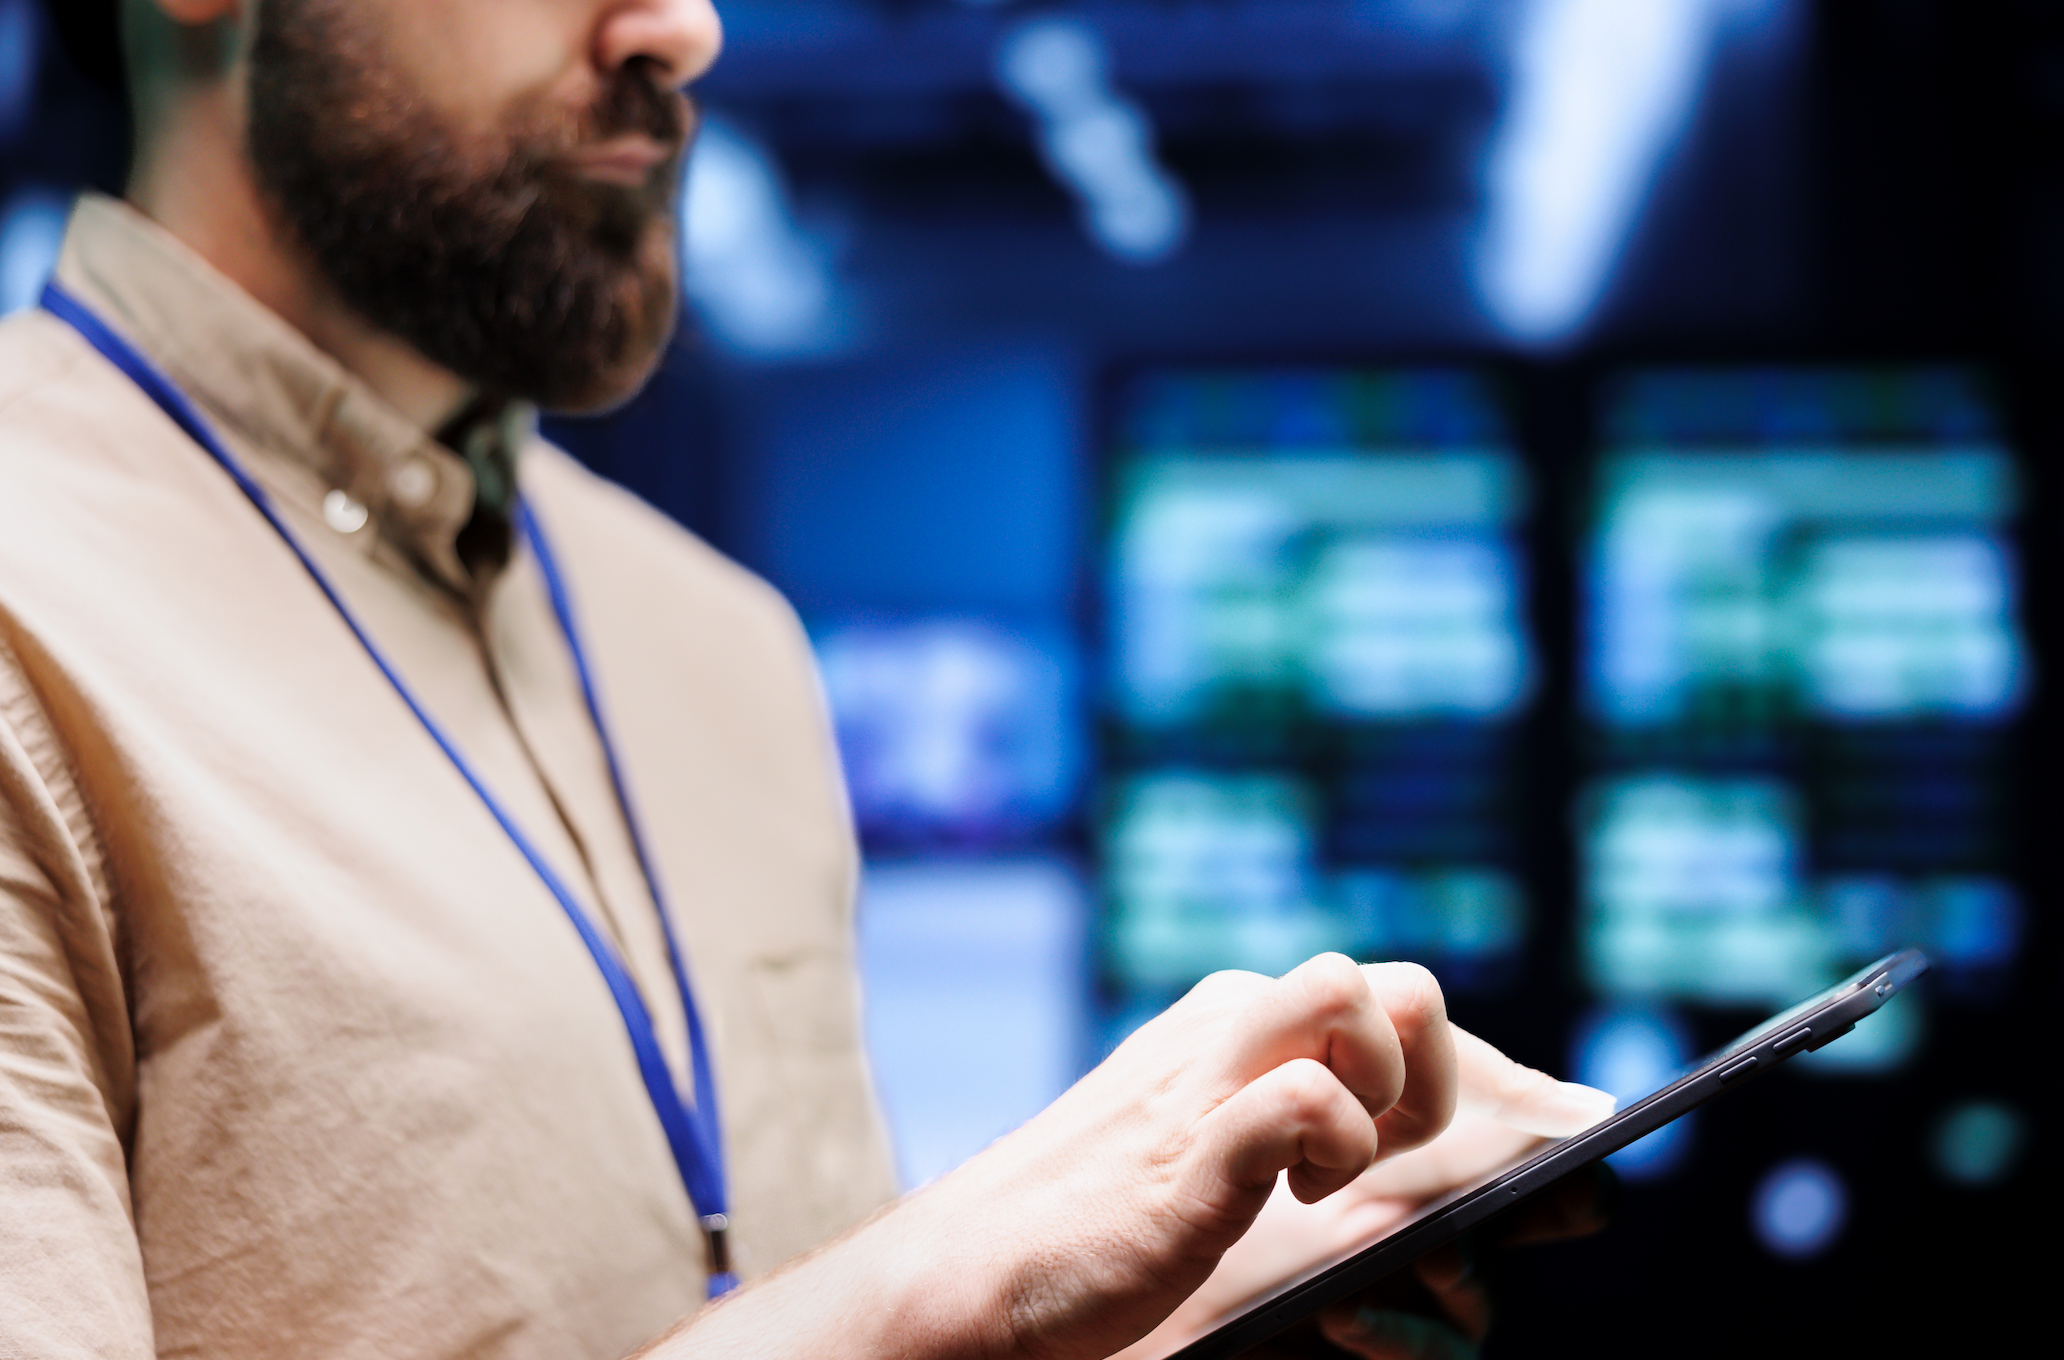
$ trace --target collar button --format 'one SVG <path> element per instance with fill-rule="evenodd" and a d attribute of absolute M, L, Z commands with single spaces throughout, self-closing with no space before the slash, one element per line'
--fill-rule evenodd
<path fill-rule="evenodd" d="M 332 490 L 325 497 L 322 507 L 323 516 L 329 527 L 341 534 L 353 534 L 364 528 L 370 518 L 367 507 L 342 490 Z"/>
<path fill-rule="evenodd" d="M 429 505 L 438 490 L 438 474 L 426 458 L 415 457 L 402 464 L 391 476 L 389 489 L 396 503 L 408 511 L 420 511 Z"/>

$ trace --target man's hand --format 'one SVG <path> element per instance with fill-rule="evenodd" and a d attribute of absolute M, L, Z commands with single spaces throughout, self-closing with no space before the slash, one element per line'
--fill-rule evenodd
<path fill-rule="evenodd" d="M 1226 1254 L 1209 1281 L 1146 1340 L 1127 1353 L 1144 1357 L 1166 1353 L 1177 1336 L 1191 1334 L 1273 1284 L 1376 1238 L 1425 1202 L 1504 1166 L 1548 1138 L 1578 1133 L 1612 1112 L 1612 1098 L 1590 1088 L 1564 1083 L 1514 1063 L 1472 1034 L 1453 1028 L 1459 1075 L 1456 1119 L 1436 1140 L 1393 1159 L 1381 1161 L 1339 1194 L 1309 1206 L 1280 1191 L 1266 1205 L 1248 1234 Z M 1421 1284 L 1460 1331 L 1477 1340 L 1489 1323 L 1478 1275 L 1466 1267 L 1462 1252 L 1436 1253 L 1423 1264 Z M 1371 1339 L 1370 1328 L 1386 1324 L 1361 1301 L 1329 1312 L 1323 1331 L 1335 1344 L 1360 1354 L 1413 1355 L 1388 1336 Z M 1570 1233 L 1589 1229 L 1592 1220 L 1554 1198 L 1546 1214 L 1558 1225 L 1570 1219 Z M 1394 1319 L 1397 1329 L 1409 1329 L 1409 1320 Z"/>
<path fill-rule="evenodd" d="M 1293 1197 L 1311 1204 L 1350 1184 L 1375 1161 L 1424 1144 L 1447 1125 L 1458 1100 L 1455 1042 L 1438 986 L 1424 970 L 1407 964 L 1360 968 L 1338 955 L 1317 958 L 1279 980 L 1238 973 L 1217 974 L 1131 1037 L 1108 1060 L 1040 1116 L 933 1187 L 911 1207 L 947 1217 L 962 1261 L 1009 1264 L 990 1298 L 972 1301 L 1004 1349 L 1044 1356 L 1105 1357 L 1145 1334 L 1210 1276 L 1224 1252 L 1245 1234 L 1281 1177 Z"/>
<path fill-rule="evenodd" d="M 1337 954 L 1316 959 L 1278 980 L 1239 972 L 1216 975 L 1126 1041 L 1110 1058 L 1042 1114 L 960 1168 L 842 1239 L 699 1315 L 659 1353 L 1035 1356 L 1045 1360 L 1102 1360 L 1143 1337 L 1202 1286 L 1261 1213 L 1281 1179 L 1285 1204 L 1317 1205 L 1382 1164 L 1404 1187 L 1464 1178 L 1480 1156 L 1435 1143 L 1463 1101 L 1504 1116 L 1496 1136 L 1510 1140 L 1584 1126 L 1604 1112 L 1603 1100 L 1525 1070 L 1449 1024 L 1438 985 L 1424 969 L 1402 963 L 1360 967 Z M 1398 1189 L 1339 1198 L 1347 1219 L 1397 1200 Z M 1399 1156 L 1424 1146 L 1420 1161 Z"/>

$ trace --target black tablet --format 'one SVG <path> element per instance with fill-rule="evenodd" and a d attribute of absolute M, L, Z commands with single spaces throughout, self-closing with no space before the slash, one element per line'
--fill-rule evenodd
<path fill-rule="evenodd" d="M 1907 950 L 1888 956 L 1833 987 L 1776 1016 L 1686 1071 L 1681 1077 L 1580 1134 L 1548 1144 L 1423 1207 L 1378 1238 L 1324 1261 L 1185 1335 L 1171 1336 L 1155 1360 L 1216 1360 L 1236 1356 L 1401 1269 L 1573 1171 L 1597 1161 L 1799 1053 L 1817 1049 L 1843 1035 L 1929 967 L 1920 951 Z"/>

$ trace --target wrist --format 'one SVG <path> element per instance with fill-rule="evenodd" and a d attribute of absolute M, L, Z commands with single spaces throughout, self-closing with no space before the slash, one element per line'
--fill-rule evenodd
<path fill-rule="evenodd" d="M 960 1198 L 952 1176 L 897 1203 L 843 1243 L 857 1273 L 853 1295 L 865 1316 L 859 1353 L 959 1360 L 1025 1360 L 1016 1325 L 1022 1271 L 1009 1242 L 988 1241 L 983 1220 L 954 1212 Z"/>
<path fill-rule="evenodd" d="M 680 1329 L 641 1356 L 646 1360 L 713 1354 L 841 1360 L 894 1356 L 902 1360 L 1022 1360 L 1008 1301 L 1017 1269 L 1003 1253 L 985 1249 L 974 1239 L 972 1223 L 951 1209 L 958 1198 L 934 1186 L 887 1208 L 837 1240 L 795 1260 L 687 1320 Z"/>

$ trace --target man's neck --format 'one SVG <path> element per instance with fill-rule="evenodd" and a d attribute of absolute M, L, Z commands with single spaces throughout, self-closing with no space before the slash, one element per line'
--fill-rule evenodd
<path fill-rule="evenodd" d="M 228 97 L 212 91 L 193 95 L 139 153 L 138 168 L 128 188 L 128 200 L 257 300 L 298 329 L 421 428 L 434 432 L 455 416 L 471 398 L 467 384 L 398 339 L 371 326 L 340 300 L 283 230 L 259 193 Z"/>

